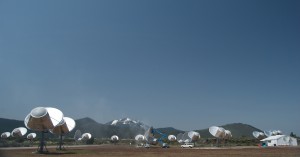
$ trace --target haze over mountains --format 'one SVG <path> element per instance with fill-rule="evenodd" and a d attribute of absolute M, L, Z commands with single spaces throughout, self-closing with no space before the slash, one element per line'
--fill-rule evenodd
<path fill-rule="evenodd" d="M 118 135 L 122 139 L 134 138 L 138 134 L 144 134 L 145 130 L 151 127 L 138 120 L 133 120 L 129 118 L 125 118 L 117 120 L 113 120 L 104 124 L 99 123 L 90 118 L 86 117 L 81 119 L 76 120 L 76 126 L 74 130 L 66 136 L 73 137 L 76 130 L 80 130 L 82 133 L 87 132 L 92 133 L 93 137 L 102 138 L 109 138 L 113 135 Z M 226 129 L 231 131 L 234 138 L 244 137 L 253 138 L 252 133 L 254 131 L 261 131 L 261 130 L 250 125 L 239 123 L 231 123 L 233 124 L 228 124 L 221 126 Z M 19 120 L 15 120 L 0 118 L 0 133 L 8 131 L 11 132 L 14 128 L 24 126 L 24 122 Z M 185 131 L 171 127 L 166 127 L 164 128 L 157 128 L 162 132 L 166 134 L 171 134 L 176 135 Z M 199 132 L 202 138 L 213 138 L 208 131 L 208 128 L 204 129 L 194 130 Z M 33 132 L 29 130 L 28 133 Z M 189 130 L 184 130 L 187 131 Z"/>

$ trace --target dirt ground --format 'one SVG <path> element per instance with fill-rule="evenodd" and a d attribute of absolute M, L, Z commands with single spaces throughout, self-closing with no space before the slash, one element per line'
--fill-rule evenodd
<path fill-rule="evenodd" d="M 235 147 L 227 148 L 201 147 L 189 149 L 185 148 L 173 147 L 166 149 L 158 147 L 152 147 L 148 149 L 144 148 L 137 148 L 132 146 L 116 145 L 102 145 L 96 146 L 84 146 L 66 147 L 66 151 L 57 151 L 54 146 L 48 148 L 49 154 L 37 154 L 33 152 L 37 149 L 35 147 L 25 148 L 0 148 L 0 157 L 30 157 L 51 156 L 74 157 L 125 157 L 123 156 L 137 157 L 194 157 L 198 156 L 205 157 L 300 157 L 300 147 L 280 147 L 270 148 L 248 147 Z"/>

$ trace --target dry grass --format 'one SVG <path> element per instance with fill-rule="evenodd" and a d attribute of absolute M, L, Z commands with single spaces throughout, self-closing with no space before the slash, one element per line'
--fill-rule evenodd
<path fill-rule="evenodd" d="M 165 157 L 193 157 L 197 156 L 208 157 L 267 157 L 300 157 L 300 147 L 283 147 L 269 148 L 247 147 L 238 147 L 217 149 L 215 148 L 202 148 L 184 149 L 176 147 L 165 149 L 158 147 L 153 147 L 148 149 L 144 148 L 138 148 L 126 146 L 116 145 L 103 145 L 99 146 L 90 146 L 70 147 L 63 151 L 58 151 L 51 147 L 48 154 L 34 154 L 35 148 L 28 148 L 6 149 L 0 148 L 0 157 L 28 157 L 51 156 L 76 157 L 122 157 L 126 156 L 137 157 L 158 157 L 156 156 Z"/>

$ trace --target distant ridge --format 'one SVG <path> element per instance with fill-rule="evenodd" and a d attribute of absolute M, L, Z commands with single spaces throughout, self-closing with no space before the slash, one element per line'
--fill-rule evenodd
<path fill-rule="evenodd" d="M 241 123 L 231 123 L 233 124 L 228 124 L 220 126 L 227 130 L 230 130 L 233 136 L 233 138 L 247 137 L 248 138 L 254 138 L 252 134 L 253 131 L 261 131 L 261 130 L 250 125 Z M 197 132 L 199 132 L 201 136 L 201 138 L 213 138 L 213 137 L 209 132 L 208 127 L 207 129 L 197 130 Z"/>
<path fill-rule="evenodd" d="M 142 121 L 132 120 L 129 118 L 123 118 L 118 120 L 114 120 L 103 124 L 97 122 L 89 117 L 79 119 L 75 120 L 76 122 L 76 128 L 70 133 L 66 136 L 73 137 L 76 130 L 79 129 L 83 133 L 87 132 L 92 133 L 93 137 L 100 138 L 109 138 L 113 135 L 118 135 L 120 138 L 127 139 L 129 138 L 132 139 L 138 134 L 144 134 L 145 130 L 150 126 L 145 125 Z M 232 132 L 233 138 L 238 138 L 242 137 L 253 138 L 252 133 L 254 131 L 261 131 L 261 130 L 250 125 L 241 123 L 231 123 L 233 124 L 228 124 L 220 126 Z M 19 127 L 25 127 L 24 121 L 18 120 L 0 118 L 0 133 L 7 132 L 11 132 L 14 128 Z M 168 135 L 172 134 L 176 136 L 179 133 L 183 133 L 184 131 L 176 129 L 172 127 L 165 127 L 163 128 L 157 128 L 159 131 Z M 214 138 L 210 134 L 207 127 L 207 129 L 195 130 L 201 134 L 201 138 Z M 52 138 L 52 135 L 48 136 Z M 31 132 L 33 131 L 28 131 Z"/>
<path fill-rule="evenodd" d="M 170 135 L 174 135 L 177 136 L 177 134 L 182 133 L 184 133 L 184 131 L 176 129 L 172 127 L 167 127 L 163 128 L 158 128 L 156 129 L 163 133 Z"/>
<path fill-rule="evenodd" d="M 25 127 L 24 121 L 17 120 L 11 119 L 0 118 L 0 134 L 2 134 L 4 132 L 12 132 L 13 130 L 14 129 L 18 127 Z"/>

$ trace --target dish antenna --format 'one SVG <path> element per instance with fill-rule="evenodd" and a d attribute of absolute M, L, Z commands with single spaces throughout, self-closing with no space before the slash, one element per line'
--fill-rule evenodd
<path fill-rule="evenodd" d="M 155 129 L 152 127 L 151 127 L 145 132 L 145 136 L 144 134 L 146 140 L 148 144 L 155 145 L 159 143 L 160 143 L 161 147 L 164 148 L 169 148 L 169 147 L 165 142 L 164 144 L 163 139 L 167 139 L 168 137 L 169 136 L 161 132 L 157 129 Z M 161 136 L 159 138 L 155 138 L 155 136 L 153 135 L 158 134 Z"/>
<path fill-rule="evenodd" d="M 225 136 L 225 129 L 221 127 L 213 126 L 209 128 L 209 130 L 210 134 L 217 138 L 224 138 Z"/>
<path fill-rule="evenodd" d="M 139 134 L 135 136 L 135 141 L 137 141 L 137 147 L 143 145 L 143 143 L 145 140 L 145 139 L 144 135 Z"/>
<path fill-rule="evenodd" d="M 153 132 L 153 127 L 151 127 L 145 132 L 144 136 L 147 141 L 152 140 L 150 139 L 154 138 L 154 132 L 153 134 L 154 130 Z"/>
<path fill-rule="evenodd" d="M 27 138 L 30 142 L 31 147 L 33 144 L 33 139 L 36 138 L 37 134 L 36 136 L 36 133 L 31 133 L 27 135 Z"/>
<path fill-rule="evenodd" d="M 232 135 L 230 131 L 228 129 L 227 131 L 223 128 L 221 127 L 213 126 L 209 128 L 209 131 L 211 135 L 217 138 L 217 146 L 219 146 L 219 140 L 222 139 L 227 139 L 231 137 L 232 137 Z"/>
<path fill-rule="evenodd" d="M 268 137 L 272 136 L 272 132 L 270 131 L 264 131 L 264 134 Z"/>
<path fill-rule="evenodd" d="M 268 137 L 276 135 L 282 135 L 282 131 L 278 130 L 272 130 L 268 131 L 264 131 L 264 134 Z"/>
<path fill-rule="evenodd" d="M 27 139 L 30 140 L 34 140 L 32 139 L 36 138 L 37 134 L 36 136 L 36 133 L 31 133 L 27 135 Z"/>
<path fill-rule="evenodd" d="M 62 121 L 56 126 L 52 129 L 50 131 L 51 133 L 56 134 L 60 136 L 59 144 L 57 148 L 58 150 L 62 150 L 63 144 L 63 135 L 65 135 L 65 134 L 70 132 L 74 129 L 76 125 L 75 121 L 71 118 L 67 117 L 63 117 L 63 121 Z"/>
<path fill-rule="evenodd" d="M 150 127 L 145 133 L 144 135 L 145 139 L 146 140 L 148 144 L 155 145 L 156 145 L 158 141 L 157 140 L 154 136 L 154 131 L 153 127 Z"/>
<path fill-rule="evenodd" d="M 172 135 L 169 135 L 168 138 L 168 140 L 172 142 L 175 141 L 176 141 L 176 136 Z"/>
<path fill-rule="evenodd" d="M 179 133 L 176 138 L 177 138 L 178 143 L 183 143 L 183 138 L 182 140 L 183 134 L 181 133 Z"/>
<path fill-rule="evenodd" d="M 111 135 L 111 139 L 112 143 L 116 144 L 119 140 L 119 137 L 117 135 L 113 135 L 112 137 Z"/>
<path fill-rule="evenodd" d="M 194 131 L 190 131 L 189 133 L 188 131 L 188 136 L 191 140 L 191 142 L 194 142 L 200 139 L 200 134 L 199 133 Z"/>
<path fill-rule="evenodd" d="M 139 134 L 135 136 L 135 140 L 139 142 L 141 142 L 145 140 L 145 137 L 143 135 Z"/>
<path fill-rule="evenodd" d="M 227 130 L 225 130 L 225 134 L 224 139 L 230 139 L 232 136 L 231 131 Z"/>
<path fill-rule="evenodd" d="M 46 133 L 49 131 L 48 130 L 52 129 L 63 121 L 63 113 L 59 110 L 55 108 L 49 107 L 36 107 L 27 115 L 24 121 L 25 126 L 29 129 L 36 131 L 41 132 L 41 138 L 38 150 L 38 153 L 43 153 L 48 152 L 46 148 L 44 137 L 44 133 Z"/>
<path fill-rule="evenodd" d="M 186 143 L 190 143 L 191 141 L 190 137 L 188 136 L 188 132 L 186 132 L 184 133 L 182 139 L 183 137 L 183 142 Z"/>
<path fill-rule="evenodd" d="M 77 141 L 80 139 L 81 139 L 82 134 L 80 130 L 76 130 L 74 136 L 74 140 Z"/>
<path fill-rule="evenodd" d="M 12 134 L 11 132 L 12 137 L 21 137 L 25 135 L 27 133 L 27 129 L 23 127 L 17 127 L 19 128 L 15 128 L 12 132 Z"/>
<path fill-rule="evenodd" d="M 264 138 L 265 136 L 265 134 L 263 132 L 253 131 L 252 135 L 253 133 L 253 135 L 256 139 L 260 139 L 260 140 Z"/>
<path fill-rule="evenodd" d="M 9 132 L 5 132 L 1 134 L 1 139 L 6 139 L 10 137 L 11 133 Z"/>
<path fill-rule="evenodd" d="M 188 143 L 195 142 L 200 139 L 200 134 L 198 132 L 192 131 L 188 131 L 190 132 L 186 132 L 182 134 L 183 133 L 179 133 L 177 136 L 177 141 L 180 143 Z"/>
<path fill-rule="evenodd" d="M 81 140 L 87 140 L 91 139 L 92 135 L 89 133 L 84 133 L 83 135 L 82 133 Z"/>

